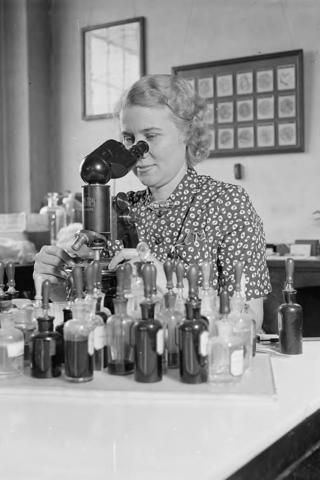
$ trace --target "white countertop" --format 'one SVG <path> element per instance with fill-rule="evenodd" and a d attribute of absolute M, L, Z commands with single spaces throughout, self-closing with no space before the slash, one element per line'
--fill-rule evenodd
<path fill-rule="evenodd" d="M 164 393 L 153 391 L 126 392 L 116 388 L 105 392 L 101 386 L 105 382 L 111 383 L 114 377 L 100 372 L 90 384 L 68 388 L 64 379 L 42 380 L 25 378 L 0 381 L 0 478 L 4 480 L 74 480 L 133 480 L 138 479 L 195 480 L 222 480 L 246 463 L 313 412 L 320 407 L 320 341 L 305 341 L 303 355 L 288 357 L 272 357 L 273 372 L 276 386 L 276 397 L 272 396 L 210 395 L 201 391 L 196 395 L 178 392 Z"/>

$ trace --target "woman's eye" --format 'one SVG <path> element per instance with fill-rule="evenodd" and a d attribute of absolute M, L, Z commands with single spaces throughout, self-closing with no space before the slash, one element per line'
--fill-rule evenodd
<path fill-rule="evenodd" d="M 129 136 L 124 136 L 123 139 L 123 143 L 125 146 L 129 146 L 133 145 L 134 141 L 134 138 Z"/>
<path fill-rule="evenodd" d="M 155 134 L 148 134 L 145 136 L 146 140 L 151 141 L 155 139 L 157 135 Z"/>

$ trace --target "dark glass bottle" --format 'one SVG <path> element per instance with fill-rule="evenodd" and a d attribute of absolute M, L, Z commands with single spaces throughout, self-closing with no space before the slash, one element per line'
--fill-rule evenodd
<path fill-rule="evenodd" d="M 294 261 L 291 257 L 286 260 L 286 280 L 283 292 L 284 303 L 278 308 L 278 319 L 279 335 L 280 349 L 282 353 L 291 355 L 300 354 L 302 353 L 303 330 L 303 311 L 301 306 L 296 303 L 296 291 L 294 288 Z"/>
<path fill-rule="evenodd" d="M 134 331 L 135 370 L 135 380 L 139 382 L 148 383 L 154 383 L 162 380 L 163 370 L 163 355 L 164 347 L 163 328 L 161 323 L 154 318 L 156 301 L 153 298 L 153 279 L 156 274 L 156 267 L 151 263 L 146 263 L 142 270 L 142 275 L 144 283 L 144 290 L 145 298 L 141 305 L 141 318 L 134 326 L 133 333 Z"/>
<path fill-rule="evenodd" d="M 54 317 L 48 315 L 50 282 L 46 279 L 43 283 L 42 298 L 43 296 L 43 316 L 37 318 L 38 326 L 38 332 L 31 337 L 31 376 L 38 378 L 49 378 L 61 376 L 61 366 L 62 360 L 61 356 L 62 342 L 62 336 L 53 330 L 53 325 Z"/>
<path fill-rule="evenodd" d="M 69 308 L 64 308 L 63 311 L 63 323 L 60 324 L 56 326 L 55 330 L 59 335 L 60 333 L 62 340 L 63 338 L 64 327 L 66 323 L 66 322 L 72 319 L 72 310 Z M 61 358 L 63 364 L 64 361 L 64 342 L 62 341 L 61 353 L 62 359 Z"/>
<path fill-rule="evenodd" d="M 180 377 L 181 381 L 186 383 L 195 384 L 206 382 L 208 378 L 208 355 L 207 351 L 208 335 L 208 320 L 200 315 L 201 303 L 197 296 L 198 267 L 195 265 L 191 265 L 188 271 L 189 291 L 189 297 L 185 304 L 186 314 L 185 318 L 178 328 L 179 362 Z"/>

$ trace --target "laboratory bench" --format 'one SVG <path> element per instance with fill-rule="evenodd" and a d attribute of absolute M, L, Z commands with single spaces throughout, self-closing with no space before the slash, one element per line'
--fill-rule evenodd
<path fill-rule="evenodd" d="M 55 379 L 32 379 L 26 370 L 24 376 L 0 380 L 0 435 L 1 447 L 0 476 L 5 480 L 93 479 L 128 480 L 193 480 L 197 478 L 204 480 L 268 480 L 296 478 L 320 479 L 320 470 L 312 476 L 315 467 L 320 439 L 320 341 L 308 339 L 303 342 L 303 355 L 279 356 L 275 347 L 271 353 L 257 353 L 252 369 L 247 372 L 239 384 L 229 388 L 217 386 L 211 390 L 209 385 L 186 385 L 169 376 L 156 384 L 139 384 L 129 377 L 117 377 L 104 372 L 96 372 L 93 381 L 81 384 L 68 383 L 63 376 Z M 291 476 L 306 469 L 310 473 L 306 477 Z M 255 377 L 254 386 L 250 388 L 251 377 Z"/>

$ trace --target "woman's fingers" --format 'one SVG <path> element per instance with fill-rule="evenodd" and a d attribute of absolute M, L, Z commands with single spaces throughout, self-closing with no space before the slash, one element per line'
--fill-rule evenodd
<path fill-rule="evenodd" d="M 136 249 L 134 248 L 124 248 L 118 253 L 113 257 L 109 264 L 108 268 L 111 270 L 115 269 L 119 263 L 124 262 L 122 261 L 133 260 L 135 257 L 138 261 L 139 259 Z"/>

